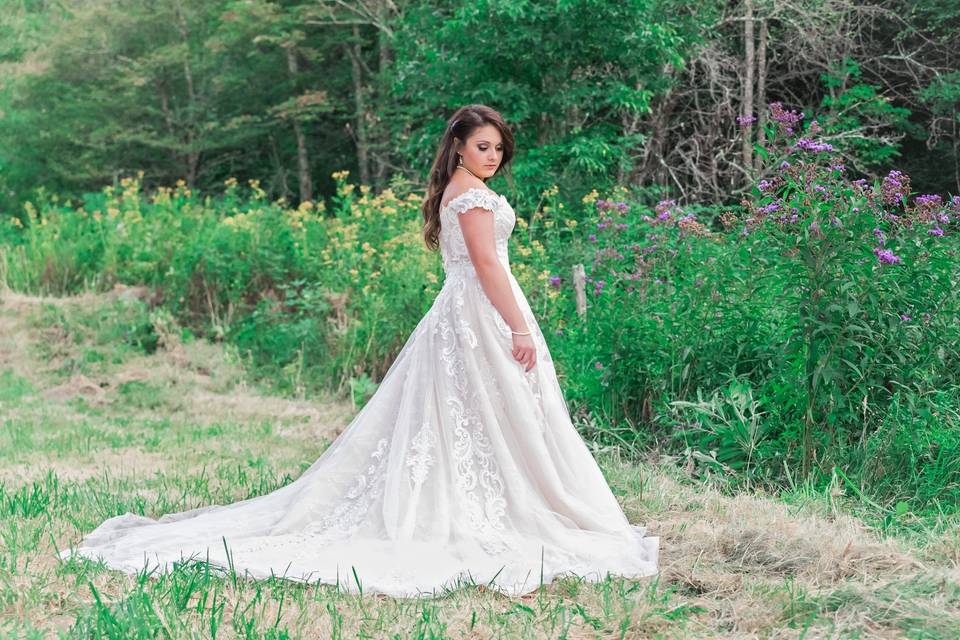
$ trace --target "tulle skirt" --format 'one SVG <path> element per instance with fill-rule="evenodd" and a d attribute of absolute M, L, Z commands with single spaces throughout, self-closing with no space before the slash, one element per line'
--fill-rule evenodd
<path fill-rule="evenodd" d="M 608 573 L 629 578 L 657 574 L 659 539 L 627 520 L 581 436 L 573 427 L 543 334 L 518 283 L 508 269 L 509 281 L 537 345 L 538 363 L 529 373 L 512 357 L 512 331 L 488 299 L 470 262 L 447 265 L 444 284 L 433 304 L 411 334 L 371 398 L 340 435 L 305 472 L 290 484 L 264 495 L 226 505 L 210 505 L 154 519 L 129 513 L 109 518 L 61 557 L 76 553 L 130 573 L 147 570 L 164 572 L 185 561 L 196 560 L 258 578 L 275 577 L 339 585 L 342 590 L 381 593 L 399 597 L 440 595 L 465 584 L 482 584 L 511 596 L 528 593 L 566 573 L 600 581 Z"/>

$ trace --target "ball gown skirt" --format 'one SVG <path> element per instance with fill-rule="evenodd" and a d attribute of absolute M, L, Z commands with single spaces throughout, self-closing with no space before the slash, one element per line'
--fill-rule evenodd
<path fill-rule="evenodd" d="M 208 505 L 154 519 L 130 513 L 111 517 L 59 556 L 82 555 L 128 573 L 171 570 L 175 563 L 197 560 L 256 578 L 276 577 L 337 585 L 347 592 L 375 592 L 401 597 L 438 595 L 466 584 L 482 584 L 508 595 L 524 595 L 564 574 L 600 581 L 608 573 L 629 578 L 657 574 L 659 537 L 647 536 L 645 527 L 629 523 L 583 439 L 572 424 L 543 334 L 510 268 L 506 245 L 517 218 L 506 199 L 486 189 L 470 188 L 442 207 L 440 243 L 446 279 L 432 306 L 415 327 L 374 393 L 345 429 L 298 479 L 268 494 L 224 505 Z M 486 296 L 467 253 L 458 218 L 480 209 L 494 212 L 497 253 L 535 342 L 538 362 L 529 373 L 512 357 L 512 331 Z"/>

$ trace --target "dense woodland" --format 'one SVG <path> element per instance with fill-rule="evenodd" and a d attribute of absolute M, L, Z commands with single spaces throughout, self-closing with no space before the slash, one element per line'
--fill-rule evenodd
<path fill-rule="evenodd" d="M 475 101 L 497 108 L 515 128 L 519 152 L 506 191 L 523 204 L 554 183 L 569 197 L 615 184 L 642 188 L 690 202 L 736 203 L 762 173 L 766 105 L 773 101 L 817 119 L 848 167 L 871 177 L 895 166 L 909 174 L 918 192 L 960 191 L 960 141 L 957 110 L 960 102 L 960 4 L 954 1 L 750 0 L 728 2 L 661 0 L 479 0 L 471 2 L 380 0 L 3 0 L 0 32 L 0 215 L 23 215 L 20 206 L 36 188 L 65 195 L 94 190 L 142 170 L 145 188 L 182 181 L 205 192 L 221 192 L 227 179 L 257 179 L 269 197 L 293 201 L 329 199 L 334 191 L 333 171 L 345 170 L 378 192 L 391 183 L 421 185 L 446 118 L 458 106 Z M 737 117 L 759 118 L 755 126 L 742 127 Z"/>

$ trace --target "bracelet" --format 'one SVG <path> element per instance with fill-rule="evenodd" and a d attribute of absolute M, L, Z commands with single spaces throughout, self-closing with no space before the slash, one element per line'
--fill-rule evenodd
<path fill-rule="evenodd" d="M 513 334 L 520 335 L 531 335 L 531 333 L 530 331 L 523 333 L 525 332 L 520 332 L 512 331 Z"/>

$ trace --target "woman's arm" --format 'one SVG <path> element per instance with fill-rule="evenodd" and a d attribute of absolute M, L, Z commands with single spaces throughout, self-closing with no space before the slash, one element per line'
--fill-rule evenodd
<path fill-rule="evenodd" d="M 530 331 L 513 293 L 506 270 L 497 257 L 494 228 L 494 214 L 491 210 L 480 207 L 476 207 L 458 214 L 459 219 L 469 257 L 474 266 L 482 287 L 488 298 L 513 331 L 524 333 Z M 529 371 L 536 362 L 536 350 L 531 336 L 513 334 L 513 355 Z"/>

